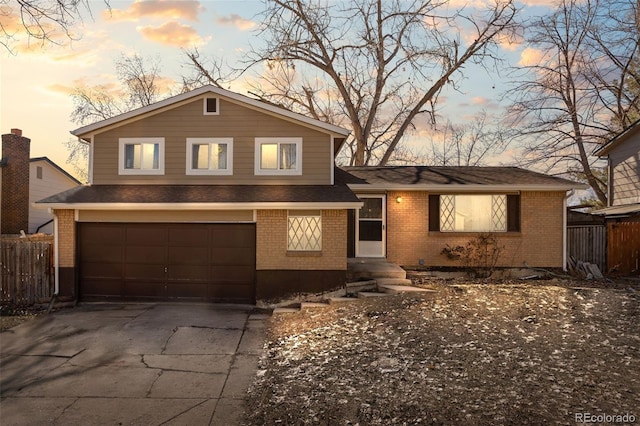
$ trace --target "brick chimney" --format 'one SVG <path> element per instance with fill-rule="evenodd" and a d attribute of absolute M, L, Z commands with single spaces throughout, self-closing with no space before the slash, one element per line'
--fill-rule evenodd
<path fill-rule="evenodd" d="M 18 234 L 22 230 L 28 233 L 29 209 L 29 182 L 30 160 L 30 139 L 22 136 L 22 131 L 18 129 L 11 129 L 11 133 L 2 135 L 2 159 L 3 167 L 0 169 L 2 173 L 1 204 L 1 217 L 0 234 Z"/>

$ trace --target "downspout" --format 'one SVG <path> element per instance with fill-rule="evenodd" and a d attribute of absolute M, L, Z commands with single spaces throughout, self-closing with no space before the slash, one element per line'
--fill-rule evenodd
<path fill-rule="evenodd" d="M 59 222 L 57 214 L 54 213 L 52 209 L 48 209 L 54 216 L 53 220 L 54 222 L 54 291 L 53 298 L 57 297 L 59 290 L 59 228 Z"/>
<path fill-rule="evenodd" d="M 58 217 L 53 211 L 53 209 L 49 208 L 49 213 L 53 214 L 54 230 L 54 292 L 52 296 L 47 310 L 48 315 L 52 309 L 59 292 L 59 263 L 58 224 Z"/>
<path fill-rule="evenodd" d="M 567 271 L 567 230 L 567 200 L 574 194 L 574 190 L 569 190 L 566 194 L 563 200 L 563 261 L 562 263 L 563 267 L 563 271 Z"/>

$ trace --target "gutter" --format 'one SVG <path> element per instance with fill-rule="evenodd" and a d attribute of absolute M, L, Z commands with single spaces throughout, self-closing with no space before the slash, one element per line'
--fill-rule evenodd
<path fill-rule="evenodd" d="M 567 250 L 568 246 L 567 241 L 567 201 L 576 191 L 572 190 L 567 192 L 563 200 L 563 236 L 562 241 L 563 255 L 563 259 L 562 263 L 563 271 L 568 272 L 567 263 Z"/>
<path fill-rule="evenodd" d="M 547 184 L 533 185 L 521 185 L 497 184 L 493 185 L 477 184 L 427 184 L 423 185 L 417 184 L 346 184 L 354 192 L 394 191 L 420 191 L 444 193 L 473 193 L 502 192 L 509 192 L 520 193 L 526 191 L 539 191 L 543 192 L 566 191 L 577 189 L 587 189 L 588 185 L 551 185 Z"/>
<path fill-rule="evenodd" d="M 49 213 L 53 214 L 54 230 L 54 289 L 54 293 L 52 297 L 51 304 L 53 304 L 53 302 L 59 293 L 59 222 L 57 214 L 54 213 L 53 209 L 49 208 Z"/>

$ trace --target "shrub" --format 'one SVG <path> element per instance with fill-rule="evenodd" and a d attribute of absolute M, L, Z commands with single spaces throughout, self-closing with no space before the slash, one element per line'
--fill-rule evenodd
<path fill-rule="evenodd" d="M 469 241 L 465 245 L 449 246 L 448 244 L 441 250 L 441 254 L 452 260 L 458 261 L 472 273 L 476 278 L 487 278 L 491 276 L 496 267 L 501 255 L 505 248 L 504 246 L 500 246 L 497 237 L 493 234 L 485 233 L 477 236 Z"/>

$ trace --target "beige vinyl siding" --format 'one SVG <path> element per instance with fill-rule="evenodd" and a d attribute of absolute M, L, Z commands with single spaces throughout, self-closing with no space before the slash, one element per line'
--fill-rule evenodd
<path fill-rule="evenodd" d="M 93 184 L 138 184 L 142 183 L 171 184 L 330 184 L 331 135 L 224 99 L 220 99 L 220 115 L 203 115 L 203 98 L 198 98 L 189 103 L 95 135 L 94 144 Z M 254 153 L 256 137 L 302 137 L 302 176 L 254 176 Z M 195 176 L 186 174 L 186 138 L 233 137 L 233 176 Z M 125 137 L 165 137 L 165 175 L 140 175 L 118 176 L 118 139 Z"/>
<path fill-rule="evenodd" d="M 635 137 L 628 139 L 609 153 L 609 163 L 612 170 L 612 199 L 609 204 L 612 206 L 640 203 L 640 134 L 636 134 Z"/>
<path fill-rule="evenodd" d="M 206 211 L 194 210 L 195 211 L 171 210 L 144 211 L 140 210 L 82 210 L 78 212 L 78 222 L 130 222 L 153 223 L 187 223 L 198 222 L 203 223 L 226 222 L 254 222 L 254 217 L 253 210 Z"/>

